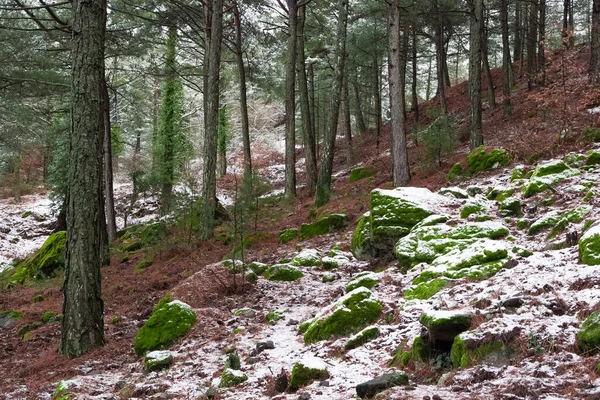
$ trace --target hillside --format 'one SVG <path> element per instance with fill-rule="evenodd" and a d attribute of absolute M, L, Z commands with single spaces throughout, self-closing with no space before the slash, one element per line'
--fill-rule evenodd
<path fill-rule="evenodd" d="M 225 227 L 217 238 L 200 244 L 190 239 L 183 227 L 174 225 L 156 242 L 129 253 L 123 249 L 129 238 L 120 239 L 110 264 L 102 270 L 107 345 L 73 361 L 56 354 L 61 324 L 49 321 L 24 334 L 23 327 L 41 321 L 45 312 L 61 313 L 61 275 L 0 291 L 0 309 L 24 313 L 19 319 L 0 317 L 0 389 L 6 398 L 50 398 L 59 382 L 76 398 L 112 399 L 129 398 L 203 398 L 211 387 L 218 387 L 228 353 L 238 353 L 247 381 L 235 387 L 219 389 L 214 399 L 354 399 L 357 385 L 392 370 L 405 372 L 410 382 L 385 391 L 382 398 L 503 399 L 594 399 L 600 397 L 594 349 L 578 347 L 577 335 L 584 320 L 600 308 L 598 267 L 581 263 L 577 242 L 572 235 L 594 237 L 599 216 L 598 205 L 599 152 L 586 153 L 598 146 L 581 140 L 586 128 L 596 126 L 598 115 L 587 110 L 598 105 L 599 91 L 588 86 L 585 71 L 589 48 L 581 46 L 564 54 L 556 51 L 548 62 L 547 87 L 529 91 L 523 79 L 513 93 L 513 116 L 504 119 L 501 107 L 484 109 L 484 133 L 487 146 L 507 149 L 513 164 L 460 179 L 453 187 L 444 189 L 449 168 L 458 161 L 467 169 L 468 144 L 464 143 L 439 167 L 428 163 L 423 147 L 409 146 L 414 188 L 389 192 L 389 132 L 386 128 L 378 149 L 371 133 L 354 138 L 360 166 L 372 169 L 373 176 L 349 183 L 351 169 L 346 167 L 343 141 L 335 161 L 334 200 L 322 209 L 312 211 L 312 199 L 302 189 L 296 202 L 286 202 L 275 196 L 261 201 L 255 230 L 244 260 L 271 266 L 292 261 L 302 250 L 311 250 L 317 261 L 295 260 L 304 277 L 290 282 L 259 278 L 255 283 L 247 283 L 220 262 L 237 244 Z M 366 315 L 361 326 L 377 326 L 379 335 L 355 349 L 346 349 L 349 334 L 312 342 L 311 336 L 297 334 L 302 323 L 323 315 L 327 306 L 348 299 L 348 284 L 364 271 L 370 271 L 357 286 L 371 286 L 365 301 L 377 298 L 382 310 L 373 317 Z M 134 338 L 166 293 L 192 307 L 197 323 L 169 349 L 174 360 L 169 369 L 145 373 L 143 359 L 134 352 Z M 397 197 L 423 209 L 425 216 L 403 228 L 411 232 L 396 245 L 396 255 L 382 240 L 381 258 L 362 261 L 354 257 L 360 251 L 352 237 L 360 217 L 367 211 L 377 215 L 370 192 L 378 187 L 385 196 L 392 227 L 405 216 L 394 205 Z M 335 232 L 281 244 L 278 233 L 336 212 L 348 215 L 349 225 Z M 275 378 L 305 358 L 308 365 L 327 369 L 328 375 L 295 392 L 277 393 Z M 449 106 L 464 134 L 468 107 L 465 82 L 448 89 Z M 281 168 L 267 163 L 279 156 L 265 152 L 260 170 L 276 190 L 281 183 Z M 435 330 L 434 321 L 442 319 L 458 320 L 460 326 Z M 236 180 L 229 174 L 220 183 L 231 196 Z M 11 224 L 18 225 L 26 208 L 11 210 Z M 422 106 L 423 115 L 436 104 L 434 99 Z M 150 258 L 153 264 L 141 270 L 135 266 Z M 14 232 L 8 232 L 0 238 L 8 242 Z M 515 214 L 499 213 L 501 205 Z M 500 70 L 494 70 L 495 80 L 500 83 Z M 453 342 L 457 346 L 452 358 L 449 351 Z M 149 200 L 138 209 L 152 208 Z"/>

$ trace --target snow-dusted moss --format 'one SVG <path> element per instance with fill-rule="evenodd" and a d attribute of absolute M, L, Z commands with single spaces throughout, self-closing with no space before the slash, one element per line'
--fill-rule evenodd
<path fill-rule="evenodd" d="M 59 231 L 49 236 L 39 250 L 24 260 L 19 262 L 15 266 L 14 273 L 8 277 L 7 284 L 23 283 L 27 280 L 51 277 L 55 276 L 59 270 L 64 269 L 65 263 L 66 252 L 65 248 L 66 244 L 66 231 Z"/>
<path fill-rule="evenodd" d="M 570 177 L 580 174 L 579 170 L 570 167 L 561 160 L 552 160 L 538 165 L 533 172 L 532 175 L 528 181 L 524 183 L 522 190 L 523 197 L 530 197 L 538 193 L 540 193 Z"/>
<path fill-rule="evenodd" d="M 493 341 L 481 343 L 469 339 L 469 331 L 457 336 L 454 340 L 451 351 L 451 357 L 452 363 L 455 368 L 461 367 L 466 368 L 479 363 L 495 365 L 501 365 L 508 361 L 508 350 L 505 344 L 500 341 Z"/>
<path fill-rule="evenodd" d="M 229 271 L 230 272 L 234 274 L 238 274 L 244 271 L 245 267 L 245 266 L 242 260 L 234 259 L 226 259 L 222 261 L 224 267 L 226 267 Z"/>
<path fill-rule="evenodd" d="M 346 257 L 342 255 L 336 255 L 332 257 L 330 256 L 326 256 L 322 258 L 322 268 L 326 270 L 329 270 L 337 268 L 350 262 L 350 260 Z"/>
<path fill-rule="evenodd" d="M 264 274 L 265 279 L 273 281 L 294 281 L 299 279 L 305 275 L 294 266 L 287 264 L 276 264 L 267 269 Z"/>
<path fill-rule="evenodd" d="M 467 156 L 468 172 L 472 175 L 482 171 L 502 167 L 507 165 L 511 162 L 511 158 L 507 151 L 502 149 L 496 149 L 486 152 L 485 146 L 481 146 L 474 150 Z"/>
<path fill-rule="evenodd" d="M 422 314 L 419 320 L 422 325 L 429 331 L 429 339 L 434 342 L 439 341 L 452 342 L 458 334 L 468 330 L 471 324 L 472 318 L 470 313 L 458 310 L 460 311 L 432 311 Z"/>
<path fill-rule="evenodd" d="M 483 213 L 487 211 L 487 207 L 481 202 L 476 200 L 466 202 L 461 208 L 460 211 L 460 217 L 464 219 L 468 218 L 470 215 Z"/>
<path fill-rule="evenodd" d="M 314 357 L 306 357 L 306 358 L 294 364 L 291 374 L 289 385 L 290 389 L 294 391 L 300 388 L 308 385 L 315 380 L 323 380 L 328 378 L 329 374 L 327 370 L 327 364 L 322 359 Z"/>
<path fill-rule="evenodd" d="M 452 167 L 448 173 L 446 180 L 448 183 L 459 181 L 462 177 L 464 173 L 463 169 L 460 163 L 455 163 Z"/>
<path fill-rule="evenodd" d="M 570 223 L 579 223 L 592 210 L 592 206 L 582 206 L 572 210 L 565 211 L 557 210 L 549 212 L 531 224 L 528 231 L 529 235 L 535 235 L 544 230 L 552 228 L 552 229 L 548 237 L 551 238 L 557 234 L 565 230 Z"/>
<path fill-rule="evenodd" d="M 144 365 L 146 371 L 157 371 L 169 368 L 173 362 L 173 354 L 169 351 L 153 351 L 147 353 L 144 358 Z"/>
<path fill-rule="evenodd" d="M 578 344 L 581 351 L 587 354 L 594 354 L 600 352 L 600 312 L 596 312 L 592 314 L 585 320 L 580 329 L 577 336 L 578 340 Z"/>
<path fill-rule="evenodd" d="M 346 292 L 350 292 L 355 289 L 359 287 L 364 287 L 370 289 L 379 282 L 381 276 L 377 273 L 366 271 L 368 272 L 362 272 L 358 274 L 347 284 L 345 288 Z"/>
<path fill-rule="evenodd" d="M 254 273 L 258 275 L 262 275 L 269 267 L 268 265 L 260 262 L 255 262 L 257 261 L 250 263 L 249 267 Z"/>
<path fill-rule="evenodd" d="M 447 278 L 456 279 L 465 277 L 477 280 L 488 278 L 507 265 L 509 260 L 509 250 L 507 242 L 483 239 L 471 244 L 463 249 L 456 249 L 444 255 L 439 257 L 432 262 L 431 270 L 440 273 Z"/>
<path fill-rule="evenodd" d="M 287 310 L 276 310 L 268 313 L 266 317 L 268 323 L 273 325 L 277 323 L 280 320 L 285 318 L 284 314 Z"/>
<path fill-rule="evenodd" d="M 171 301 L 170 297 L 166 296 L 154 307 L 152 315 L 136 335 L 134 343 L 135 354 L 142 355 L 149 351 L 164 349 L 170 346 L 180 337 L 186 334 L 196 321 L 196 314 L 190 306 L 180 301 L 176 300 Z"/>
<path fill-rule="evenodd" d="M 283 231 L 279 234 L 278 239 L 279 243 L 286 243 L 297 238 L 299 234 L 298 229 L 292 228 L 291 229 L 287 229 Z"/>
<path fill-rule="evenodd" d="M 522 215 L 522 206 L 520 200 L 514 197 L 509 197 L 500 203 L 498 210 L 498 215 L 502 217 L 517 217 Z"/>
<path fill-rule="evenodd" d="M 469 197 L 469 194 L 465 190 L 455 186 L 451 187 L 450 187 L 439 189 L 438 193 L 445 196 L 452 197 L 458 199 L 465 199 Z"/>
<path fill-rule="evenodd" d="M 236 386 L 248 380 L 248 376 L 242 372 L 234 369 L 227 368 L 223 371 L 220 382 L 219 387 L 223 388 Z"/>
<path fill-rule="evenodd" d="M 380 336 L 380 329 L 376 326 L 372 326 L 364 329 L 358 333 L 353 336 L 349 338 L 345 345 L 345 350 L 349 350 L 354 349 L 361 346 L 366 343 L 375 339 Z"/>
<path fill-rule="evenodd" d="M 326 216 L 319 219 L 316 222 L 308 224 L 302 224 L 300 228 L 299 235 L 300 240 L 303 240 L 314 237 L 337 231 L 348 225 L 349 221 L 347 215 L 343 214 L 331 214 L 333 215 Z"/>
<path fill-rule="evenodd" d="M 586 164 L 586 156 L 582 154 L 574 152 L 569 153 L 563 157 L 563 160 L 568 166 L 578 168 Z"/>
<path fill-rule="evenodd" d="M 326 340 L 333 337 L 343 336 L 354 333 L 377 320 L 381 314 L 382 306 L 380 302 L 377 298 L 369 289 L 362 287 L 358 287 L 327 307 L 316 317 L 311 322 L 308 326 L 300 326 L 301 330 L 305 329 L 304 338 L 305 343 L 312 343 L 321 340 Z"/>
<path fill-rule="evenodd" d="M 600 164 L 600 152 L 594 150 L 590 150 L 587 154 L 586 166 L 587 165 L 595 165 Z"/>
<path fill-rule="evenodd" d="M 421 300 L 425 300 L 430 298 L 437 293 L 445 288 L 450 286 L 450 280 L 442 278 L 438 278 L 430 280 L 409 287 L 405 292 L 403 297 L 407 300 L 411 300 L 416 299 Z"/>
<path fill-rule="evenodd" d="M 322 257 L 316 249 L 304 249 L 293 258 L 291 264 L 294 266 L 318 266 L 322 265 Z"/>
<path fill-rule="evenodd" d="M 514 183 L 524 178 L 525 174 L 525 168 L 523 165 L 519 165 L 514 167 L 511 173 L 510 181 Z"/>

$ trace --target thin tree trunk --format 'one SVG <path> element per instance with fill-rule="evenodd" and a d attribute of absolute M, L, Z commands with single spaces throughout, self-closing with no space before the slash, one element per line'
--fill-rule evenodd
<path fill-rule="evenodd" d="M 312 62 L 309 66 L 309 74 L 310 92 L 309 101 L 310 103 L 312 130 L 315 137 L 315 151 L 316 157 L 318 160 L 318 143 L 317 136 L 318 138 L 317 121 L 318 116 L 317 113 L 317 106 L 315 92 L 315 82 L 314 65 Z"/>
<path fill-rule="evenodd" d="M 240 88 L 240 108 L 241 124 L 243 144 L 244 166 L 244 176 L 249 178 L 252 174 L 251 147 L 249 129 L 249 122 L 247 100 L 246 73 L 243 57 L 243 45 L 241 31 L 241 26 L 240 13 L 237 0 L 233 2 L 233 10 L 235 30 L 236 52 L 236 60 L 238 68 L 239 84 Z"/>
<path fill-rule="evenodd" d="M 470 112 L 470 148 L 472 151 L 483 144 L 482 125 L 481 88 L 481 62 L 482 58 L 481 53 L 483 13 L 483 0 L 468 0 L 470 17 L 469 64 L 469 95 L 471 103 Z"/>
<path fill-rule="evenodd" d="M 202 194 L 202 205 L 200 215 L 198 240 L 206 240 L 212 237 L 214 233 L 214 223 L 217 206 L 216 191 L 216 171 L 218 132 L 219 91 L 221 56 L 221 46 L 223 31 L 223 0 L 212 0 L 212 7 L 209 45 L 208 50 L 208 62 L 205 98 L 205 133 Z"/>
<path fill-rule="evenodd" d="M 285 109 L 285 173 L 285 197 L 289 199 L 296 197 L 296 171 L 295 166 L 296 162 L 295 153 L 295 78 L 297 50 L 297 0 L 287 0 L 288 14 L 288 40 L 285 89 L 286 96 Z"/>
<path fill-rule="evenodd" d="M 309 194 L 313 194 L 315 189 L 317 178 L 317 168 L 316 145 L 309 99 L 308 86 L 308 82 L 305 63 L 306 59 L 304 50 L 305 46 L 304 30 L 306 9 L 304 5 L 298 9 L 298 40 L 297 47 L 298 53 L 297 66 L 298 86 L 300 106 L 305 154 L 306 176 L 306 188 Z"/>
<path fill-rule="evenodd" d="M 537 67 L 537 59 L 536 55 L 538 23 L 537 18 L 538 13 L 537 0 L 531 2 L 529 9 L 529 21 L 527 41 L 527 70 L 528 88 L 531 89 L 531 86 L 536 83 Z"/>
<path fill-rule="evenodd" d="M 362 103 L 357 82 L 358 78 L 353 79 L 353 86 L 355 109 L 355 116 L 357 129 L 359 134 L 364 134 L 367 130 L 362 109 Z"/>
<path fill-rule="evenodd" d="M 431 96 L 431 85 L 432 65 L 432 59 L 430 56 L 429 61 L 428 70 L 427 81 L 426 92 L 426 96 L 425 100 L 428 101 L 430 100 Z"/>
<path fill-rule="evenodd" d="M 503 113 L 505 117 L 509 116 L 512 112 L 511 101 L 511 73 L 512 67 L 510 51 L 508 19 L 508 0 L 500 0 L 500 19 L 502 36 L 503 50 L 503 75 Z"/>
<path fill-rule="evenodd" d="M 59 352 L 70 357 L 76 357 L 104 344 L 103 303 L 101 296 L 100 268 L 103 263 L 104 240 L 106 236 L 102 181 L 102 166 L 103 120 L 101 87 L 104 77 L 104 48 L 106 17 L 106 0 L 73 0 L 72 76 L 71 123 L 67 207 L 66 266 L 63 290 L 64 295 L 61 337 Z"/>
<path fill-rule="evenodd" d="M 487 29 L 484 22 L 482 20 L 482 46 L 481 50 L 482 58 L 488 86 L 488 90 L 489 104 L 491 108 L 496 108 L 496 101 L 495 88 L 489 62 L 488 45 L 488 34 Z"/>
<path fill-rule="evenodd" d="M 513 61 L 519 61 L 521 58 L 522 48 L 521 50 L 522 45 L 523 13 L 523 8 L 520 0 L 515 0 L 515 17 L 514 38 L 514 42 Z"/>
<path fill-rule="evenodd" d="M 346 166 L 351 167 L 354 163 L 354 150 L 352 141 L 351 120 L 350 108 L 349 87 L 349 76 L 347 70 L 344 78 L 343 89 L 343 96 L 342 94 L 343 102 L 344 128 L 344 134 L 346 142 Z"/>
<path fill-rule="evenodd" d="M 418 61 L 417 57 L 418 53 L 417 28 L 416 23 L 413 22 L 412 37 L 412 80 L 411 84 L 412 100 L 413 124 L 413 138 L 416 146 L 418 147 L 419 112 L 418 91 L 417 82 L 418 84 Z"/>
<path fill-rule="evenodd" d="M 591 34 L 591 53 L 589 70 L 591 83 L 596 86 L 600 84 L 600 0 L 593 0 Z"/>
<path fill-rule="evenodd" d="M 539 0 L 539 37 L 537 42 L 538 44 L 538 61 L 537 70 L 538 82 L 541 86 L 545 86 L 546 74 L 545 49 L 546 39 L 545 35 L 546 21 L 546 0 Z"/>
<path fill-rule="evenodd" d="M 404 110 L 404 98 L 406 61 L 408 50 L 408 40 L 407 29 L 404 29 L 404 37 L 401 37 L 401 20 L 398 0 L 392 0 L 389 6 L 389 24 L 388 65 L 390 97 L 392 143 L 392 179 L 394 187 L 405 186 L 410 182 L 410 175 L 406 145 L 405 121 Z"/>
<path fill-rule="evenodd" d="M 112 156 L 112 141 L 111 132 L 110 109 L 110 99 L 106 80 L 103 79 L 101 90 L 103 105 L 104 138 L 103 143 L 104 161 L 103 165 L 105 206 L 106 224 L 108 239 L 111 242 L 117 238 L 117 233 L 114 200 L 113 179 Z"/>
<path fill-rule="evenodd" d="M 440 100 L 440 106 L 442 110 L 442 113 L 447 114 L 448 112 L 448 107 L 445 92 L 446 83 L 445 85 L 444 55 L 443 34 L 442 26 L 439 23 L 436 29 L 435 43 L 436 51 L 436 63 L 437 79 L 438 83 L 437 92 L 439 96 Z"/>
<path fill-rule="evenodd" d="M 373 83 L 373 90 L 375 102 L 374 109 L 376 128 L 376 148 L 379 149 L 381 135 L 382 125 L 382 112 L 381 89 L 381 76 L 380 67 L 377 58 L 373 58 L 373 63 L 374 76 Z"/>
<path fill-rule="evenodd" d="M 339 13 L 336 40 L 336 60 L 334 68 L 334 79 L 331 91 L 327 128 L 324 140 L 324 146 L 321 159 L 315 198 L 315 206 L 319 207 L 329 202 L 331 195 L 330 191 L 336 136 L 338 121 L 341 96 L 345 70 L 346 47 L 348 4 L 348 0 L 339 0 L 338 7 Z"/>

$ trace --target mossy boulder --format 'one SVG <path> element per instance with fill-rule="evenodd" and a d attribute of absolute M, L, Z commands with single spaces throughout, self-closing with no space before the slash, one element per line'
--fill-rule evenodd
<path fill-rule="evenodd" d="M 349 258 L 342 255 L 337 255 L 332 257 L 330 256 L 323 257 L 321 261 L 322 261 L 322 268 L 326 270 L 329 270 L 337 268 L 350 262 Z"/>
<path fill-rule="evenodd" d="M 141 229 L 138 234 L 141 241 L 143 247 L 149 247 L 157 245 L 162 242 L 168 233 L 168 229 L 167 225 L 163 222 L 156 222 L 148 225 L 144 225 Z"/>
<path fill-rule="evenodd" d="M 302 224 L 300 228 L 299 235 L 300 240 L 303 240 L 317 236 L 323 235 L 337 231 L 347 226 L 349 222 L 347 214 L 331 214 L 331 215 L 320 218 L 316 222 L 308 224 Z"/>
<path fill-rule="evenodd" d="M 398 371 L 387 373 L 376 377 L 366 382 L 364 382 L 356 386 L 357 396 L 362 399 L 375 397 L 378 393 L 390 388 L 398 386 L 405 386 L 409 384 L 409 379 L 406 373 Z"/>
<path fill-rule="evenodd" d="M 254 273 L 258 275 L 262 275 L 269 267 L 268 265 L 260 262 L 255 262 L 257 261 L 250 263 L 249 267 Z"/>
<path fill-rule="evenodd" d="M 585 129 L 583 136 L 583 140 L 587 142 L 600 142 L 600 128 L 594 127 L 589 127 Z"/>
<path fill-rule="evenodd" d="M 452 186 L 454 187 L 449 187 L 440 189 L 437 193 L 445 196 L 452 197 L 458 199 L 466 199 L 470 196 L 469 195 L 467 191 L 458 187 Z"/>
<path fill-rule="evenodd" d="M 419 283 L 410 287 L 405 291 L 404 296 L 405 300 L 425 300 L 430 298 L 440 291 L 452 285 L 451 280 L 443 278 L 434 278 L 427 281 Z"/>
<path fill-rule="evenodd" d="M 479 214 L 487 212 L 487 208 L 482 202 L 475 200 L 466 202 L 461 208 L 460 211 L 460 217 L 465 219 L 474 214 Z"/>
<path fill-rule="evenodd" d="M 180 337 L 185 335 L 196 321 L 196 314 L 190 306 L 178 300 L 171 300 L 167 295 L 154 307 L 152 315 L 140 330 L 135 338 L 134 345 L 135 353 L 141 356 L 150 351 L 166 349 L 174 343 Z"/>
<path fill-rule="evenodd" d="M 433 193 L 425 188 L 404 187 L 393 190 L 376 189 L 371 192 L 370 199 L 370 211 L 361 217 L 352 237 L 351 250 L 356 258 L 366 260 L 376 259 L 389 256 L 397 240 L 409 233 L 414 226 L 433 214 L 437 214 L 440 207 L 454 204 L 455 200 Z"/>
<path fill-rule="evenodd" d="M 587 154 L 587 159 L 585 164 L 589 166 L 591 165 L 595 165 L 600 164 L 600 152 L 594 150 L 590 150 Z"/>
<path fill-rule="evenodd" d="M 468 330 L 471 325 L 472 317 L 470 313 L 460 310 L 456 311 L 432 311 L 422 314 L 419 320 L 422 325 L 426 328 L 429 334 L 429 340 L 435 343 L 439 341 L 446 342 L 453 342 L 455 337 L 459 334 Z"/>
<path fill-rule="evenodd" d="M 364 329 L 358 333 L 353 336 L 349 338 L 345 345 L 345 350 L 351 350 L 361 346 L 368 342 L 373 340 L 380 336 L 380 329 L 376 326 L 372 326 Z"/>
<path fill-rule="evenodd" d="M 47 323 L 60 322 L 62 319 L 62 314 L 57 314 L 53 312 L 49 311 L 48 312 L 44 312 L 41 319 L 43 323 Z"/>
<path fill-rule="evenodd" d="M 456 249 L 462 250 L 471 244 L 482 238 L 498 239 L 507 235 L 509 230 L 503 225 L 495 222 L 474 222 L 455 226 L 443 224 L 416 227 L 410 234 L 400 239 L 394 248 L 394 253 L 401 268 L 410 268 L 422 262 L 431 262 L 441 255 L 448 253 Z"/>
<path fill-rule="evenodd" d="M 375 295 L 368 289 L 364 287 L 359 287 L 345 295 L 324 309 L 305 327 L 304 340 L 306 344 L 335 337 L 344 336 L 355 333 L 363 328 L 367 325 L 376 321 L 379 317 L 382 311 L 382 305 Z"/>
<path fill-rule="evenodd" d="M 595 312 L 588 317 L 582 324 L 577 336 L 578 341 L 578 345 L 581 351 L 585 353 L 586 355 L 595 354 L 600 350 L 600 312 Z"/>
<path fill-rule="evenodd" d="M 18 262 L 15 266 L 14 273 L 7 278 L 8 284 L 23 283 L 28 280 L 35 279 L 40 279 L 54 277 L 59 271 L 64 269 L 65 265 L 66 251 L 66 231 L 59 231 L 49 236 L 39 250 L 22 261 Z"/>
<path fill-rule="evenodd" d="M 162 350 L 164 351 L 152 351 L 147 353 L 144 357 L 144 363 L 146 371 L 158 371 L 162 370 L 167 369 L 172 365 L 173 361 L 173 356 L 171 352 Z"/>
<path fill-rule="evenodd" d="M 141 259 L 137 265 L 136 264 L 135 270 L 139 272 L 149 267 L 153 264 L 153 260 L 151 259 Z"/>
<path fill-rule="evenodd" d="M 226 368 L 223 372 L 221 378 L 219 386 L 221 388 L 234 387 L 248 380 L 248 376 L 242 372 L 234 369 Z"/>
<path fill-rule="evenodd" d="M 497 366 L 503 366 L 510 362 L 511 356 L 511 351 L 510 347 L 506 345 L 504 341 L 494 336 L 488 337 L 477 332 L 468 331 L 462 333 L 455 337 L 451 350 L 451 357 L 452 363 L 455 368 L 461 367 L 466 368 L 476 364 L 481 364 Z"/>
<path fill-rule="evenodd" d="M 15 321 L 16 321 L 21 318 L 22 318 L 23 314 L 22 312 L 18 312 L 9 310 L 7 311 L 0 311 L 0 328 L 7 328 L 13 325 Z"/>
<path fill-rule="evenodd" d="M 264 274 L 265 279 L 272 281 L 295 281 L 303 277 L 305 275 L 295 267 L 289 264 L 276 264 L 267 269 Z"/>
<path fill-rule="evenodd" d="M 563 160 L 568 166 L 578 168 L 586 164 L 586 156 L 582 154 L 574 152 L 569 153 L 563 157 Z"/>
<path fill-rule="evenodd" d="M 531 224 L 528 230 L 528 235 L 535 235 L 545 230 L 551 229 L 548 238 L 552 238 L 566 229 L 570 223 L 578 223 L 582 221 L 585 216 L 591 212 L 592 208 L 593 207 L 585 205 L 572 210 L 564 211 L 557 210 L 549 212 Z"/>
<path fill-rule="evenodd" d="M 350 173 L 349 180 L 350 183 L 356 182 L 371 176 L 375 175 L 376 171 L 374 169 L 365 167 L 354 168 Z"/>
<path fill-rule="evenodd" d="M 345 288 L 346 292 L 350 292 L 355 289 L 359 287 L 364 287 L 370 289 L 380 281 L 381 275 L 377 273 L 366 271 L 368 272 L 362 272 L 358 274 L 347 284 Z"/>
<path fill-rule="evenodd" d="M 487 198 L 490 200 L 495 200 L 498 202 L 502 202 L 507 199 L 511 197 L 515 193 L 515 189 L 513 188 L 495 187 L 497 188 L 492 188 L 488 193 Z"/>
<path fill-rule="evenodd" d="M 507 151 L 503 149 L 495 149 L 487 152 L 484 146 L 480 146 L 480 147 L 472 151 L 467 157 L 468 170 L 469 174 L 473 175 L 479 172 L 502 167 L 507 165 L 511 162 L 511 158 Z"/>
<path fill-rule="evenodd" d="M 284 313 L 285 315 L 286 310 L 276 310 L 268 313 L 266 317 L 268 323 L 273 325 L 277 323 L 278 321 L 283 319 L 285 318 Z"/>
<path fill-rule="evenodd" d="M 231 273 L 233 274 L 237 274 L 241 273 L 245 270 L 245 266 L 242 260 L 227 258 L 229 259 L 224 259 L 222 262 L 223 266 Z"/>
<path fill-rule="evenodd" d="M 292 266 L 318 266 L 322 265 L 322 258 L 318 250 L 314 249 L 304 249 L 293 258 L 291 262 Z"/>
<path fill-rule="evenodd" d="M 516 182 L 524 178 L 525 176 L 525 167 L 521 165 L 519 165 L 514 167 L 511 173 L 510 181 L 512 182 Z"/>
<path fill-rule="evenodd" d="M 548 162 L 542 163 L 536 167 L 528 181 L 523 184 L 522 191 L 522 195 L 526 198 L 542 192 L 566 179 L 580 174 L 579 170 L 569 167 L 564 161 L 558 160 L 553 160 Z"/>
<path fill-rule="evenodd" d="M 143 246 L 141 240 L 136 238 L 131 238 L 133 239 L 126 240 L 121 244 L 120 249 L 125 252 L 134 252 L 142 248 Z"/>
<path fill-rule="evenodd" d="M 460 163 L 455 163 L 449 171 L 446 180 L 449 183 L 456 182 L 460 180 L 463 177 L 464 173 L 463 169 Z"/>
<path fill-rule="evenodd" d="M 240 357 L 237 353 L 233 352 L 230 352 L 227 356 L 225 363 L 225 369 L 241 370 L 241 361 Z"/>
<path fill-rule="evenodd" d="M 329 378 L 329 373 L 327 370 L 327 364 L 322 359 L 314 357 L 307 357 L 302 360 L 294 364 L 290 378 L 289 386 L 292 391 L 298 390 L 300 388 L 308 385 L 316 380 L 323 380 Z"/>
<path fill-rule="evenodd" d="M 291 229 L 287 229 L 281 232 L 279 235 L 278 239 L 279 243 L 286 243 L 298 238 L 299 234 L 299 233 L 298 229 L 292 228 Z"/>
<path fill-rule="evenodd" d="M 522 206 L 521 202 L 518 198 L 510 197 L 500 203 L 498 207 L 498 216 L 503 217 L 518 217 L 522 216 Z"/>
<path fill-rule="evenodd" d="M 581 237 L 578 245 L 579 251 L 579 255 L 582 263 L 588 265 L 600 265 L 600 224 L 596 224 L 587 230 Z"/>

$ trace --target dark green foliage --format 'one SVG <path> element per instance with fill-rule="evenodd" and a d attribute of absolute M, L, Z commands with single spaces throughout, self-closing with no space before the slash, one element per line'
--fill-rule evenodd
<path fill-rule="evenodd" d="M 229 368 L 235 370 L 240 370 L 241 366 L 241 362 L 240 357 L 237 353 L 231 352 L 233 353 L 228 354 L 225 364 L 225 368 Z"/>
<path fill-rule="evenodd" d="M 300 240 L 303 240 L 314 237 L 337 231 L 348 225 L 348 217 L 344 214 L 334 214 L 321 218 L 312 224 L 302 224 L 299 232 Z"/>
<path fill-rule="evenodd" d="M 433 164 L 441 166 L 442 158 L 453 154 L 458 143 L 458 135 L 455 121 L 450 115 L 444 114 L 436 118 L 422 135 L 422 142 L 428 151 L 429 161 Z"/>
<path fill-rule="evenodd" d="M 506 150 L 500 149 L 495 149 L 486 153 L 486 149 L 483 145 L 474 150 L 467 156 L 468 172 L 473 175 L 479 172 L 508 165 L 512 159 Z"/>
<path fill-rule="evenodd" d="M 325 379 L 329 377 L 329 372 L 325 369 L 312 368 L 304 365 L 300 362 L 294 365 L 292 369 L 289 385 L 290 389 L 294 391 L 311 383 L 312 381 Z"/>
<path fill-rule="evenodd" d="M 460 163 L 455 163 L 449 172 L 446 181 L 449 182 L 454 182 L 460 179 L 460 178 L 463 174 L 463 169 Z"/>
<path fill-rule="evenodd" d="M 292 228 L 291 229 L 287 229 L 281 232 L 278 239 L 280 243 L 286 243 L 297 238 L 299 233 L 298 229 Z"/>

